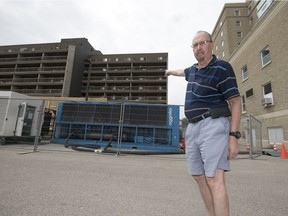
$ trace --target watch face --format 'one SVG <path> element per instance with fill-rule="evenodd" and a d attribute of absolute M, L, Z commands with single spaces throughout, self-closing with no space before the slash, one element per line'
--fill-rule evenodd
<path fill-rule="evenodd" d="M 236 132 L 230 132 L 229 135 L 236 137 L 238 140 L 241 136 L 241 133 L 238 131 L 234 131 Z"/>
<path fill-rule="evenodd" d="M 239 138 L 241 137 L 241 133 L 238 131 L 236 131 L 235 134 L 236 138 L 240 139 Z"/>

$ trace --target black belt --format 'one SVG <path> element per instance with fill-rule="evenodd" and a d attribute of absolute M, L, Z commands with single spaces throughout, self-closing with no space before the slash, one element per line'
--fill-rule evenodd
<path fill-rule="evenodd" d="M 195 117 L 188 120 L 189 123 L 193 123 L 194 124 L 206 118 L 212 116 L 208 113 L 205 113 L 200 116 Z"/>

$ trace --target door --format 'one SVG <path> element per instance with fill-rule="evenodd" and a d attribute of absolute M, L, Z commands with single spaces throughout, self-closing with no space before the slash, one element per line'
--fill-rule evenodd
<path fill-rule="evenodd" d="M 18 136 L 22 136 L 23 127 L 24 123 L 24 119 L 26 110 L 27 104 L 26 102 L 22 103 L 18 106 L 18 115 L 16 123 L 15 135 Z"/>
<path fill-rule="evenodd" d="M 34 115 L 35 109 L 35 107 L 27 105 L 27 103 L 26 102 L 19 105 L 18 116 L 17 120 L 16 131 L 15 135 L 18 136 L 30 136 L 31 132 Z"/>
<path fill-rule="evenodd" d="M 35 111 L 35 107 L 27 105 L 26 110 L 24 117 L 24 123 L 23 125 L 22 136 L 30 136 L 31 134 L 31 132 L 33 121 Z"/>

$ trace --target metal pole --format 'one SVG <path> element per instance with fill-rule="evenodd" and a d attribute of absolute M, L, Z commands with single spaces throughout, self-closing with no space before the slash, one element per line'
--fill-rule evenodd
<path fill-rule="evenodd" d="M 121 149 L 122 140 L 123 134 L 122 135 L 123 131 L 123 124 L 124 118 L 125 104 L 123 103 L 121 104 L 120 115 L 119 123 L 118 134 L 117 148 L 117 152 L 116 154 L 117 156 L 120 155 Z"/>
<path fill-rule="evenodd" d="M 42 122 L 44 118 L 43 119 L 44 111 L 43 113 L 45 102 L 46 101 L 42 100 L 42 104 L 39 109 L 39 118 L 37 124 L 37 128 L 36 135 L 34 141 L 34 152 L 36 152 L 38 147 L 38 143 L 42 127 L 42 123 L 44 122 Z"/>
<path fill-rule="evenodd" d="M 251 116 L 250 114 L 248 122 L 249 126 L 248 124 L 249 128 L 249 144 L 250 146 L 249 151 L 249 158 L 252 159 L 253 158 L 252 153 L 252 145 L 253 139 L 252 135 L 253 137 L 252 132 L 252 127 L 251 120 Z"/>
<path fill-rule="evenodd" d="M 88 101 L 89 91 L 90 80 L 91 72 L 92 65 L 91 60 L 88 59 L 89 63 L 88 76 L 86 87 L 85 101 Z"/>

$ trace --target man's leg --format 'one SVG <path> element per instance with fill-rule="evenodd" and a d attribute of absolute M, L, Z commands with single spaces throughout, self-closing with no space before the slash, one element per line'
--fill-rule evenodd
<path fill-rule="evenodd" d="M 212 195 L 213 203 L 214 208 L 215 216 L 229 216 L 229 206 L 228 195 L 226 187 L 225 180 L 224 170 L 220 169 L 217 169 L 214 177 L 206 177 L 207 183 Z"/>
<path fill-rule="evenodd" d="M 198 185 L 200 192 L 204 201 L 206 209 L 207 209 L 207 216 L 215 216 L 214 209 L 214 205 L 211 191 L 206 180 L 206 177 L 204 175 L 200 175 L 198 176 L 193 176 L 193 177 L 196 181 Z"/>

